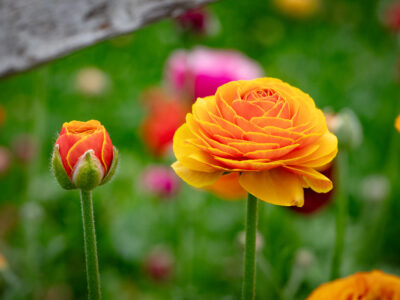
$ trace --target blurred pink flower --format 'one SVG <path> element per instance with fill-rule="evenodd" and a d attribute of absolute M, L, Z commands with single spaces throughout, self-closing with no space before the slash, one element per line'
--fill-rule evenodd
<path fill-rule="evenodd" d="M 0 146 L 0 176 L 6 173 L 8 170 L 11 164 L 11 154 L 9 150 L 6 147 Z"/>
<path fill-rule="evenodd" d="M 12 147 L 15 157 L 20 161 L 25 164 L 29 163 L 36 157 L 38 149 L 38 142 L 34 136 L 27 134 L 21 134 L 14 139 L 12 143 Z"/>
<path fill-rule="evenodd" d="M 181 93 L 195 101 L 199 97 L 203 97 L 213 95 L 219 86 L 231 81 L 242 80 L 249 80 L 264 76 L 264 72 L 259 64 L 237 51 L 231 50 L 225 50 L 211 49 L 203 47 L 198 47 L 191 51 L 179 50 L 172 53 L 167 62 L 166 67 L 166 79 L 171 88 Z"/>
<path fill-rule="evenodd" d="M 170 197 L 174 195 L 178 192 L 180 185 L 180 181 L 170 167 L 164 166 L 158 165 L 160 166 L 151 166 L 144 170 L 142 177 L 142 182 L 145 189 L 149 192 L 158 196 L 166 198 L 166 197 Z"/>
<path fill-rule="evenodd" d="M 145 260 L 144 267 L 147 274 L 155 281 L 159 282 L 166 281 L 170 279 L 173 273 L 174 259 L 172 255 L 168 250 L 161 246 L 156 246 L 148 255 Z"/>

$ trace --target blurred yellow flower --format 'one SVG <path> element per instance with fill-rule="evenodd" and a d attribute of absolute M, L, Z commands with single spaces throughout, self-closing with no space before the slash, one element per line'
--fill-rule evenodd
<path fill-rule="evenodd" d="M 220 87 L 214 96 L 198 98 L 192 108 L 192 113 L 187 114 L 185 122 L 174 135 L 173 148 L 177 161 L 172 166 L 179 177 L 192 186 L 217 191 L 227 190 L 231 195 L 235 191 L 238 196 L 244 194 L 243 190 L 264 201 L 274 204 L 288 206 L 302 206 L 304 202 L 303 188 L 309 187 L 318 192 L 329 192 L 332 188 L 332 182 L 325 176 L 315 170 L 329 163 L 337 155 L 337 138 L 328 130 L 324 116 L 309 95 L 294 87 L 275 78 L 261 78 L 249 81 L 234 81 Z M 225 176 L 230 173 L 235 173 L 228 178 L 228 184 Z"/>
<path fill-rule="evenodd" d="M 297 18 L 305 18 L 311 16 L 316 13 L 319 9 L 321 5 L 320 0 L 274 0 L 275 4 L 277 8 L 285 14 L 292 17 Z"/>
<path fill-rule="evenodd" d="M 396 130 L 400 132 L 400 114 L 396 117 L 395 122 L 395 128 L 398 129 Z"/>
<path fill-rule="evenodd" d="M 346 300 L 350 299 L 371 300 L 377 299 L 382 300 L 400 299 L 400 278 L 393 275 L 386 274 L 380 271 L 374 271 L 370 272 L 360 272 L 345 278 L 336 280 L 322 285 L 315 290 L 306 300 Z"/>

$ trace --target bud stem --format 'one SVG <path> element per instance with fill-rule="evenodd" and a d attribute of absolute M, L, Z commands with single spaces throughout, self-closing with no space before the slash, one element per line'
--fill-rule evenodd
<path fill-rule="evenodd" d="M 81 190 L 81 200 L 82 216 L 84 236 L 85 255 L 86 261 L 87 280 L 89 300 L 97 300 L 101 299 L 100 283 L 100 279 L 98 261 L 96 239 L 94 219 L 93 208 L 92 195 L 92 191 L 87 191 Z"/>
<path fill-rule="evenodd" d="M 245 224 L 245 231 L 246 235 L 245 240 L 244 267 L 243 289 L 242 292 L 242 300 L 253 300 L 255 297 L 255 289 L 256 267 L 256 234 L 257 230 L 258 208 L 258 199 L 252 195 L 248 193 L 247 208 L 247 214 Z"/>

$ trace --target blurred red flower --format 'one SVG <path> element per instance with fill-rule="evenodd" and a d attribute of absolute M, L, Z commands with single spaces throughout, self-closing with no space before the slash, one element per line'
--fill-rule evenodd
<path fill-rule="evenodd" d="M 187 11 L 178 17 L 177 21 L 181 28 L 187 31 L 190 31 L 202 35 L 207 34 L 210 30 L 211 21 L 211 17 L 210 12 L 203 8 L 198 8 L 200 9 L 195 9 Z"/>
<path fill-rule="evenodd" d="M 386 9 L 384 13 L 384 19 L 383 21 L 387 27 L 395 32 L 399 32 L 400 30 L 400 2 L 394 2 L 389 5 Z"/>
<path fill-rule="evenodd" d="M 151 152 L 157 156 L 163 156 L 171 146 L 173 137 L 176 130 L 184 123 L 186 114 L 188 109 L 183 101 L 177 97 L 172 96 L 161 89 L 151 89 L 144 93 L 143 99 L 148 109 L 148 114 L 142 124 L 142 131 L 144 142 L 151 151 Z"/>

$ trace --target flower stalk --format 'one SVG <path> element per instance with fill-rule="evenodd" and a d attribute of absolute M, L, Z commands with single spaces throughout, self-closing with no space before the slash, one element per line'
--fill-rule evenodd
<path fill-rule="evenodd" d="M 246 235 L 245 242 L 244 265 L 244 276 L 243 281 L 242 300 L 253 300 L 255 297 L 255 290 L 256 268 L 256 238 L 258 215 L 258 199 L 252 195 L 248 193 L 247 208 L 247 212 L 245 224 L 245 231 Z"/>
<path fill-rule="evenodd" d="M 82 216 L 84 236 L 84 243 L 86 263 L 87 278 L 88 292 L 88 300 L 97 300 L 101 299 L 100 282 L 100 276 L 99 271 L 97 249 L 95 229 L 93 209 L 92 195 L 92 191 L 81 190 L 81 202 Z"/>

